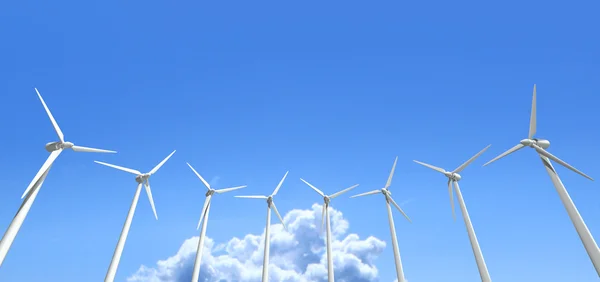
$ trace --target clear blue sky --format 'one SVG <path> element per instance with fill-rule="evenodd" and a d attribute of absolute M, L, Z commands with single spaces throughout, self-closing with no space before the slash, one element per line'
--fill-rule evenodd
<path fill-rule="evenodd" d="M 19 206 L 22 192 L 48 155 L 43 146 L 57 138 L 33 88 L 37 86 L 69 141 L 77 144 L 117 150 L 116 156 L 65 152 L 54 165 L 0 272 L 0 281 L 100 281 L 105 273 L 135 189 L 134 176 L 92 163 L 98 160 L 148 171 L 175 148 L 178 153 L 151 179 L 159 220 L 154 219 L 146 197 L 142 194 L 116 279 L 123 281 L 143 264 L 150 265 L 175 253 L 184 239 L 197 235 L 196 226 L 205 190 L 184 162 L 189 162 L 208 179 L 218 176 L 220 187 L 248 184 L 245 194 L 269 194 L 287 169 L 291 172 L 276 201 L 281 212 L 322 201 L 299 180 L 300 176 L 329 192 L 359 183 L 356 193 L 383 187 L 395 156 L 400 156 L 392 190 L 397 202 L 412 200 L 404 208 L 414 222 L 410 224 L 394 213 L 406 277 L 411 281 L 479 281 L 463 220 L 452 221 L 444 177 L 412 162 L 413 158 L 451 170 L 490 143 L 493 147 L 463 172 L 461 187 L 491 275 L 495 281 L 597 281 L 597 276 L 540 161 L 529 148 L 484 168 L 480 165 L 527 137 L 532 85 L 538 86 L 538 137 L 552 140 L 551 152 L 595 178 L 600 179 L 598 140 L 600 56 L 598 2 L 505 1 L 501 3 L 427 1 L 416 3 L 401 1 L 348 2 L 214 1 L 128 1 L 80 2 L 11 1 L 0 8 L 0 146 L 4 148 L 0 162 L 0 229 L 4 232 Z M 382 281 L 393 281 L 395 273 L 386 215 L 382 197 L 350 199 L 344 196 L 332 204 L 350 220 L 350 231 L 363 236 L 373 235 L 389 243 L 377 263 Z M 234 199 L 223 196 L 213 206 L 208 234 L 220 243 L 249 232 L 258 233 L 265 226 L 262 206 Z M 592 233 L 600 239 L 599 185 L 561 167 L 556 167 Z"/>

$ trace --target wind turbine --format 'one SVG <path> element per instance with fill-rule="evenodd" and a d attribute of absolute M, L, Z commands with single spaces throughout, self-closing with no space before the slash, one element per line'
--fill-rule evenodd
<path fill-rule="evenodd" d="M 326 244 L 327 252 L 328 274 L 328 282 L 334 282 L 334 271 L 331 246 L 331 241 L 330 218 L 328 209 L 330 200 L 335 198 L 359 186 L 359 184 L 354 185 L 350 187 L 335 193 L 330 196 L 326 195 L 320 190 L 308 182 L 301 178 L 299 179 L 302 181 L 324 198 L 324 202 L 322 212 L 322 219 L 320 229 L 322 232 L 324 222 L 326 217 Z"/>
<path fill-rule="evenodd" d="M 600 251 L 595 241 L 563 184 L 550 161 L 550 159 L 569 169 L 593 181 L 593 179 L 587 175 L 545 150 L 550 146 L 550 141 L 542 139 L 535 138 L 536 130 L 536 86 L 534 83 L 533 92 L 532 104 L 529 128 L 529 134 L 527 138 L 520 141 L 520 143 L 486 163 L 485 166 L 527 146 L 533 148 L 538 154 L 569 216 L 599 276 L 600 276 Z"/>
<path fill-rule="evenodd" d="M 461 210 L 474 255 L 476 260 L 480 276 L 483 282 L 490 282 L 491 280 L 486 264 L 484 259 L 472 224 L 458 183 L 461 179 L 461 175 L 459 173 L 488 149 L 492 145 L 489 145 L 483 149 L 464 163 L 451 172 L 450 172 L 438 167 L 415 160 L 413 161 L 417 163 L 437 171 L 445 175 L 448 179 L 448 189 L 451 205 L 453 218 L 455 219 L 454 204 L 452 189 L 452 182 L 454 185 Z"/>
<path fill-rule="evenodd" d="M 176 151 L 175 150 L 157 165 L 148 173 L 141 173 L 140 171 L 115 165 L 97 161 L 94 162 L 136 175 L 135 179 L 138 184 L 132 203 L 128 212 L 124 226 L 121 233 L 115 250 L 104 281 L 107 282 L 113 282 L 115 277 L 120 260 L 128 234 L 135 211 L 139 198 L 142 186 L 144 185 L 149 200 L 156 219 L 157 221 L 158 219 L 150 187 L 149 178 L 159 170 Z"/>
<path fill-rule="evenodd" d="M 72 142 L 66 142 L 63 134 L 57 123 L 39 92 L 36 87 L 34 88 L 53 126 L 59 138 L 59 141 L 51 142 L 46 144 L 45 148 L 50 154 L 47 159 L 31 181 L 20 199 L 25 198 L 23 202 L 6 231 L 0 243 L 0 266 L 1 266 L 9 250 L 33 203 L 51 167 L 54 162 L 64 149 L 71 149 L 76 152 L 112 153 L 116 153 L 116 151 L 98 149 L 74 145 Z"/>
<path fill-rule="evenodd" d="M 398 282 L 406 282 L 403 271 L 396 233 L 394 222 L 392 214 L 392 210 L 390 204 L 394 205 L 405 218 L 410 222 L 411 222 L 410 218 L 409 218 L 391 196 L 391 192 L 389 190 L 389 186 L 391 185 L 392 179 L 395 169 L 397 163 L 398 157 L 396 157 L 391 171 L 386 184 L 384 188 L 367 192 L 360 194 L 352 196 L 351 198 L 377 194 L 382 193 L 386 200 L 386 204 L 390 229 L 391 233 L 393 250 L 394 254 L 396 271 L 397 271 L 397 278 Z"/>
<path fill-rule="evenodd" d="M 212 195 L 216 194 L 220 194 L 244 188 L 246 187 L 246 185 L 229 188 L 220 189 L 216 190 L 210 187 L 210 185 L 188 162 L 187 164 L 201 181 L 202 181 L 208 190 L 206 193 L 206 197 L 202 211 L 200 219 L 198 223 L 197 230 L 202 222 L 203 218 L 204 219 L 197 249 L 194 265 L 192 277 L 192 282 L 198 282 L 202 257 L 204 242 L 208 220 L 209 213 Z"/>
<path fill-rule="evenodd" d="M 262 275 L 262 282 L 268 282 L 269 277 L 268 276 L 269 254 L 270 252 L 270 233 L 271 211 L 271 207 L 273 209 L 280 220 L 285 230 L 287 231 L 287 227 L 286 227 L 282 217 L 278 211 L 274 202 L 273 197 L 277 194 L 289 172 L 288 170 L 285 174 L 273 192 L 270 196 L 233 196 L 239 198 L 262 199 L 266 199 L 267 205 L 268 206 L 267 217 L 265 233 L 264 248 L 263 268 Z"/>

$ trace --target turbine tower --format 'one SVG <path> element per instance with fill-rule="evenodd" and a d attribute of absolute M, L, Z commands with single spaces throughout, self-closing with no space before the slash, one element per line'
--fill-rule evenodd
<path fill-rule="evenodd" d="M 330 196 L 326 195 L 320 190 L 308 182 L 301 178 L 299 179 L 302 181 L 323 197 L 324 201 L 322 212 L 322 219 L 320 227 L 320 231 L 322 232 L 324 221 L 326 217 L 326 245 L 327 253 L 328 275 L 328 282 L 334 282 L 334 269 L 333 265 L 331 240 L 330 219 L 328 207 L 331 200 L 359 186 L 359 184 L 354 185 L 350 187 L 335 193 Z"/>
<path fill-rule="evenodd" d="M 371 195 L 381 193 L 385 196 L 389 223 L 391 233 L 393 250 L 394 254 L 397 277 L 398 282 L 406 282 L 402 266 L 394 222 L 392 214 L 392 210 L 390 204 L 394 205 L 405 218 L 410 222 L 411 222 L 410 218 L 409 218 L 391 196 L 389 189 L 395 169 L 397 163 L 398 157 L 396 157 L 391 171 L 386 184 L 384 188 L 367 192 L 361 194 L 355 195 L 350 198 Z"/>
<path fill-rule="evenodd" d="M 210 187 L 209 183 L 188 163 L 187 164 L 201 181 L 202 181 L 208 190 L 206 193 L 206 198 L 202 210 L 200 219 L 198 223 L 197 229 L 199 228 L 204 218 L 204 220 L 197 248 L 192 277 L 192 282 L 198 282 L 199 278 L 200 269 L 205 237 L 207 226 L 210 207 L 212 197 L 215 193 L 220 194 L 244 188 L 246 187 L 246 185 L 229 188 L 220 189 L 216 190 Z"/>
<path fill-rule="evenodd" d="M 1 266 L 27 215 L 52 165 L 59 155 L 66 149 L 71 149 L 76 152 L 112 153 L 117 153 L 114 151 L 105 150 L 73 145 L 75 144 L 65 141 L 64 135 L 39 92 L 36 87 L 34 88 L 53 126 L 58 136 L 59 141 L 51 142 L 46 144 L 45 148 L 50 154 L 47 159 L 31 181 L 20 199 L 25 198 L 23 202 L 6 231 L 0 243 L 0 266 Z"/>
<path fill-rule="evenodd" d="M 533 91 L 533 95 L 528 137 L 520 141 L 520 143 L 486 163 L 485 166 L 527 146 L 533 148 L 538 154 L 569 216 L 599 276 L 600 276 L 600 251 L 594 239 L 581 216 L 554 168 L 549 160 L 552 160 L 569 169 L 593 181 L 593 179 L 587 175 L 545 150 L 550 146 L 549 140 L 540 139 L 533 137 L 536 133 L 536 86 L 534 83 Z"/>
<path fill-rule="evenodd" d="M 262 272 L 262 282 L 268 282 L 269 277 L 268 274 L 269 259 L 270 247 L 270 232 L 271 212 L 271 208 L 273 209 L 281 222 L 285 230 L 287 230 L 283 219 L 278 211 L 274 202 L 273 197 L 277 194 L 289 172 L 288 170 L 285 174 L 273 192 L 270 196 L 235 196 L 233 197 L 240 198 L 261 199 L 265 199 L 268 207 L 265 233 L 264 246 L 263 271 Z"/>
<path fill-rule="evenodd" d="M 452 184 L 453 182 L 467 231 L 478 268 L 482 282 L 492 282 L 484 259 L 473 227 L 458 183 L 461 179 L 461 175 L 459 173 L 488 149 L 492 145 L 489 145 L 483 149 L 464 163 L 451 172 L 450 172 L 438 167 L 415 160 L 413 161 L 417 163 L 437 171 L 445 175 L 448 179 L 448 188 L 453 218 L 456 219 L 455 216 L 453 195 L 452 188 Z"/>
<path fill-rule="evenodd" d="M 97 161 L 95 161 L 96 163 L 111 167 L 120 170 L 131 173 L 136 175 L 135 179 L 138 184 L 132 203 L 128 212 L 127 217 L 116 247 L 104 281 L 107 282 L 113 282 L 117 271 L 120 260 L 128 234 L 135 211 L 139 198 L 142 186 L 144 185 L 149 200 L 156 219 L 157 221 L 158 219 L 150 187 L 149 178 L 159 170 L 176 151 L 175 150 L 157 165 L 148 173 L 141 173 L 140 171 L 106 163 Z"/>

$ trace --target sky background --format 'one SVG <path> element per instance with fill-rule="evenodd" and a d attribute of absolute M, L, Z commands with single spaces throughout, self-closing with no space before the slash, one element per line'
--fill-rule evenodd
<path fill-rule="evenodd" d="M 600 179 L 598 132 L 600 41 L 595 35 L 600 24 L 598 1 L 549 2 L 545 1 L 462 2 L 352 1 L 178 1 L 81 2 L 9 1 L 0 7 L 0 146 L 4 148 L 0 161 L 0 228 L 4 232 L 21 203 L 20 196 L 47 157 L 44 144 L 58 140 L 33 88 L 37 86 L 68 140 L 80 145 L 117 150 L 118 154 L 110 155 L 64 152 L 54 164 L 0 271 L 0 281 L 102 281 L 135 190 L 134 176 L 92 162 L 98 160 L 147 172 L 176 148 L 177 152 L 151 180 L 159 218 L 156 222 L 145 194 L 141 196 L 117 275 L 117 282 L 134 276 L 142 265 L 155 269 L 157 262 L 176 255 L 183 242 L 199 234 L 196 227 L 206 190 L 185 163 L 189 162 L 217 188 L 248 184 L 247 189 L 214 197 L 207 234 L 218 245 L 250 234 L 261 235 L 265 222 L 265 202 L 232 198 L 244 194 L 270 194 L 287 169 L 290 173 L 276 198 L 277 206 L 290 222 L 295 218 L 292 209 L 308 211 L 323 200 L 299 180 L 300 176 L 330 194 L 359 182 L 359 188 L 331 202 L 349 224 L 342 234 L 357 234 L 362 241 L 371 236 L 386 243 L 383 249 L 372 248 L 377 275 L 365 281 L 394 281 L 395 271 L 384 201 L 381 195 L 352 200 L 347 196 L 383 187 L 395 156 L 399 159 L 391 192 L 414 222 L 409 223 L 395 210 L 394 214 L 405 274 L 408 281 L 480 281 L 458 205 L 456 223 L 452 217 L 443 175 L 411 162 L 415 159 L 452 170 L 490 143 L 492 147 L 462 173 L 461 188 L 493 281 L 597 281 L 597 275 L 539 159 L 531 149 L 525 149 L 485 168 L 481 165 L 527 136 L 533 83 L 538 89 L 538 135 L 553 142 L 549 151 L 593 177 Z M 562 167 L 555 166 L 593 235 L 600 236 L 600 186 Z"/>

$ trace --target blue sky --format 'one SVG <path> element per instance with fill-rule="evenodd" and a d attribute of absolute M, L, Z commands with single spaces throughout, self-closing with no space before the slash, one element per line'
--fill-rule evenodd
<path fill-rule="evenodd" d="M 375 3 L 338 1 L 316 2 L 240 1 L 219 3 L 136 1 L 74 2 L 13 1 L 0 8 L 0 94 L 0 145 L 4 148 L 0 164 L 0 227 L 5 230 L 20 204 L 20 196 L 48 155 L 43 146 L 57 138 L 33 88 L 37 86 L 69 141 L 82 145 L 117 150 L 118 154 L 106 155 L 65 152 L 55 163 L 0 272 L 0 281 L 97 281 L 103 278 L 135 190 L 134 176 L 92 163 L 97 159 L 147 172 L 175 148 L 177 152 L 151 180 L 159 218 L 156 222 L 146 197 L 142 194 L 116 278 L 123 282 L 143 264 L 149 266 L 174 254 L 185 239 L 197 235 L 196 226 L 206 190 L 184 163 L 189 161 L 206 179 L 218 178 L 217 187 L 249 185 L 241 194 L 269 194 L 286 171 L 291 171 L 276 200 L 282 213 L 295 208 L 307 209 L 321 199 L 298 179 L 302 177 L 329 193 L 359 183 L 353 194 L 384 186 L 395 155 L 400 157 L 391 191 L 414 222 L 410 224 L 395 213 L 397 233 L 408 281 L 478 281 L 478 273 L 462 220 L 452 221 L 444 177 L 412 162 L 413 158 L 451 170 L 490 143 L 493 147 L 462 173 L 461 187 L 492 278 L 496 281 L 597 281 L 597 276 L 540 161 L 529 148 L 482 169 L 481 165 L 527 136 L 532 86 L 538 84 L 538 137 L 551 140 L 550 151 L 591 176 L 600 179 L 597 121 L 600 66 L 597 2 L 505 1 L 501 3 L 380 1 Z M 363 237 L 373 235 L 389 244 L 376 262 L 382 281 L 393 281 L 395 275 L 389 230 L 382 197 L 351 199 L 342 196 L 331 204 L 350 221 L 350 232 Z M 233 194 L 216 196 L 207 235 L 220 243 L 264 228 L 264 203 L 232 198 Z M 556 168 L 593 235 L 600 236 L 599 185 L 563 168 Z"/>

